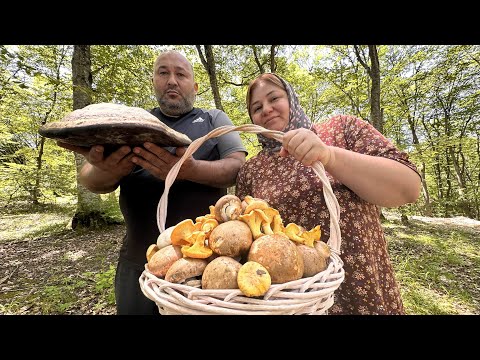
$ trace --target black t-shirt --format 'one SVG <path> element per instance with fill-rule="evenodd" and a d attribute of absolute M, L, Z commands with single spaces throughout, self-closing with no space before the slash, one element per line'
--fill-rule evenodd
<path fill-rule="evenodd" d="M 157 207 L 164 190 L 164 181 L 158 179 L 141 167 L 136 166 L 132 173 L 122 179 L 120 183 L 120 207 L 126 223 L 126 232 L 120 252 L 120 257 L 139 265 L 139 269 L 143 269 L 146 259 L 146 251 L 149 245 L 156 243 L 159 232 L 157 221 Z M 209 213 L 209 206 L 214 205 L 219 198 L 226 194 L 226 189 L 212 187 L 184 180 L 176 180 L 169 189 L 167 215 L 165 228 L 175 225 L 179 222 L 190 218 L 195 222 L 195 218 Z M 167 125 L 177 131 L 186 134 L 192 141 L 207 134 L 216 127 L 210 114 L 202 109 L 195 108 L 181 118 L 169 118 L 162 114 L 156 107 L 151 112 Z M 198 160 L 217 160 L 221 158 L 218 143 L 220 138 L 213 138 L 206 141 L 192 156 Z M 245 151 L 237 133 L 232 131 L 238 138 L 229 151 Z M 174 148 L 166 148 L 173 153 Z"/>

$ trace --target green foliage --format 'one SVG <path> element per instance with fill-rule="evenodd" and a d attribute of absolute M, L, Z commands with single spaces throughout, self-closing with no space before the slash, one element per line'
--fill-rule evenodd
<path fill-rule="evenodd" d="M 115 301 L 114 282 L 115 278 L 116 268 L 113 264 L 110 264 L 109 269 L 103 272 L 97 273 L 87 272 L 82 275 L 89 277 L 94 277 L 95 285 L 94 287 L 96 295 L 100 298 L 105 298 L 108 305 L 115 305 Z"/>
<path fill-rule="evenodd" d="M 119 190 L 108 194 L 101 194 L 102 200 L 101 207 L 100 211 L 104 214 L 105 218 L 109 219 L 109 223 L 123 223 L 124 219 L 120 209 L 118 200 L 119 194 Z"/>
<path fill-rule="evenodd" d="M 408 211 L 425 212 L 428 208 L 436 215 L 446 216 L 459 215 L 480 218 L 480 122 L 479 111 L 480 45 L 378 45 L 381 76 L 381 107 L 383 111 L 384 135 L 409 154 L 419 168 L 424 168 L 429 201 L 424 197 Z M 22 201 L 55 203 L 60 196 L 75 196 L 77 192 L 75 161 L 72 153 L 58 147 L 53 140 L 41 138 L 36 131 L 41 124 L 61 119 L 72 108 L 71 59 L 73 45 L 32 45 L 8 46 L 0 45 L 0 170 L 0 203 L 5 204 Z M 359 61 L 352 45 L 321 46 L 287 45 L 215 45 L 213 49 L 216 65 L 217 81 L 223 108 L 235 125 L 250 123 L 245 104 L 247 84 L 262 71 L 275 71 L 292 83 L 308 116 L 316 123 L 338 113 L 355 115 L 368 120 L 370 112 L 370 79 L 366 70 Z M 199 89 L 196 106 L 211 108 L 214 104 L 209 78 L 193 45 L 92 45 L 93 101 L 122 103 L 147 109 L 156 106 L 151 80 L 153 62 L 160 50 L 176 48 L 192 60 Z M 258 151 L 256 136 L 242 135 L 250 156 Z M 360 57 L 369 65 L 367 46 L 358 46 Z M 107 212 L 118 212 L 114 205 L 106 203 Z"/>
<path fill-rule="evenodd" d="M 56 285 L 48 285 L 44 287 L 40 294 L 43 314 L 65 314 L 70 308 L 76 304 L 79 299 L 79 293 L 88 283 L 82 279 L 75 279 L 71 277 L 67 277 L 63 279 L 59 279 L 59 283 Z"/>

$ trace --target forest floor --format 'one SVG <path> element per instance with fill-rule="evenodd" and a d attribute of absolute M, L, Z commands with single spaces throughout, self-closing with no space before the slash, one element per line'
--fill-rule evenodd
<path fill-rule="evenodd" d="M 73 230 L 67 225 L 72 215 L 63 208 L 32 213 L 0 211 L 0 314 L 73 314 L 78 315 L 115 314 L 113 283 L 116 262 L 125 228 L 123 224 L 88 230 Z M 408 225 L 402 224 L 397 213 L 386 213 L 385 230 L 393 263 L 401 287 L 407 313 L 412 314 L 480 314 L 480 222 L 463 217 L 449 218 L 429 218 L 416 216 L 410 217 Z"/>

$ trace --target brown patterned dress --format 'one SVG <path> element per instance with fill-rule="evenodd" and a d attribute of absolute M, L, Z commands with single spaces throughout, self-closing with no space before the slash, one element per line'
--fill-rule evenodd
<path fill-rule="evenodd" d="M 329 310 L 329 314 L 405 314 L 398 286 L 388 254 L 386 241 L 376 206 L 363 200 L 347 187 L 326 173 L 340 206 L 341 250 L 341 257 L 344 262 L 345 280 L 336 291 L 334 304 Z M 284 158 L 265 147 L 258 155 L 248 160 L 240 171 L 237 181 L 236 194 L 242 199 L 247 195 L 264 199 L 281 213 L 284 224 L 292 222 L 309 229 L 317 225 L 321 225 L 322 233 L 321 240 L 326 242 L 329 237 L 329 214 L 323 195 L 322 184 L 310 167 L 306 167 L 292 157 Z M 414 164 L 409 162 L 407 154 L 398 150 L 394 145 L 366 121 L 350 116 L 338 115 L 323 123 L 312 126 L 312 130 L 328 145 L 339 147 L 360 153 L 392 159 L 409 167 L 418 173 Z"/>

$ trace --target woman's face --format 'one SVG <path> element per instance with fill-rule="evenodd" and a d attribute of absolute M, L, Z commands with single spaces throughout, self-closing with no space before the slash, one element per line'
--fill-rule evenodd
<path fill-rule="evenodd" d="M 252 90 L 251 97 L 250 112 L 253 123 L 269 130 L 276 130 L 281 131 L 285 129 L 289 122 L 289 104 L 287 92 L 283 89 L 268 82 L 262 81 Z"/>

